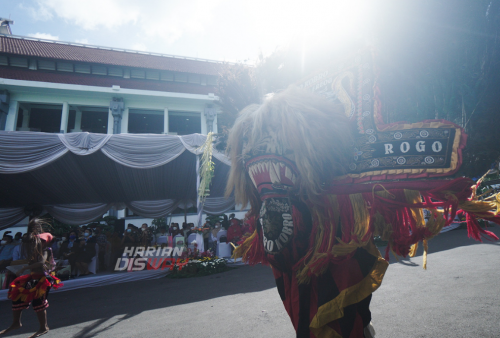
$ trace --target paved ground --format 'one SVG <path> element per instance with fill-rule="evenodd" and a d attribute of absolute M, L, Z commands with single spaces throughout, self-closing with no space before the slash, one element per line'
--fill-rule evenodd
<path fill-rule="evenodd" d="M 52 331 L 45 337 L 194 337 L 198 338 L 211 337 L 254 337 L 279 338 L 294 337 L 294 332 L 276 291 L 270 268 L 259 266 L 255 267 L 244 267 L 214 276 L 181 280 L 163 279 L 64 292 L 50 295 L 49 322 Z M 394 337 L 500 337 L 500 244 L 494 243 L 478 244 L 468 239 L 465 230 L 457 230 L 441 235 L 429 243 L 428 270 L 424 271 L 421 266 L 422 256 L 398 262 L 392 261 L 382 286 L 373 296 L 372 306 L 373 320 L 377 333 L 377 338 Z M 24 313 L 24 327 L 8 337 L 25 337 L 36 330 L 36 321 L 33 310 Z M 0 327 L 6 327 L 10 321 L 10 302 L 0 302 Z M 493 230 L 500 236 L 500 227 Z"/>

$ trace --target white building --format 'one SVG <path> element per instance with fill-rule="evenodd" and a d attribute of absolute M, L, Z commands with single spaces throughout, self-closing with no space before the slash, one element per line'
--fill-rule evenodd
<path fill-rule="evenodd" d="M 13 131 L 37 131 L 51 133 L 91 132 L 112 134 L 123 133 L 162 133 L 182 135 L 196 133 L 217 132 L 217 98 L 214 94 L 221 63 L 215 61 L 95 46 L 10 35 L 10 29 L 3 29 L 0 35 L 0 130 Z M 143 223 L 144 219 L 134 218 L 126 209 L 118 212 L 118 217 L 132 217 L 132 223 Z M 188 221 L 194 221 L 196 216 L 191 214 Z"/>

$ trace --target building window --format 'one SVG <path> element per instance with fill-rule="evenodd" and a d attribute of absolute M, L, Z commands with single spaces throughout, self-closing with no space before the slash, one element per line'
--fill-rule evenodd
<path fill-rule="evenodd" d="M 10 60 L 10 65 L 13 66 L 18 67 L 22 67 L 27 68 L 28 66 L 28 60 L 27 58 L 23 58 L 11 57 Z"/>
<path fill-rule="evenodd" d="M 89 111 L 83 110 L 82 112 L 81 127 L 82 131 L 86 132 L 97 133 L 101 133 L 106 134 L 108 126 L 108 111 Z"/>
<path fill-rule="evenodd" d="M 56 65 L 55 62 L 51 61 L 42 60 L 38 60 L 38 69 L 43 70 L 54 70 L 56 69 Z"/>
<path fill-rule="evenodd" d="M 176 133 L 179 135 L 184 135 L 196 133 L 201 133 L 201 113 L 193 113 L 169 112 L 169 133 Z"/>
<path fill-rule="evenodd" d="M 201 80 L 200 81 L 200 77 L 199 75 L 191 74 L 189 76 L 189 83 L 191 83 L 200 84 Z"/>
<path fill-rule="evenodd" d="M 71 63 L 58 62 L 57 65 L 57 69 L 58 71 L 73 72 L 73 64 Z"/>
<path fill-rule="evenodd" d="M 145 77 L 145 71 L 143 70 L 136 69 L 132 69 L 131 72 L 131 78 L 144 79 Z"/>
<path fill-rule="evenodd" d="M 209 76 L 207 79 L 207 84 L 210 85 L 214 86 L 217 85 L 218 78 L 215 76 Z"/>
<path fill-rule="evenodd" d="M 146 74 L 146 79 L 151 80 L 159 80 L 160 78 L 160 73 L 155 71 L 147 71 Z"/>
<path fill-rule="evenodd" d="M 75 72 L 79 73 L 90 74 L 91 71 L 90 66 L 91 65 L 83 64 L 76 64 L 75 67 Z"/>
<path fill-rule="evenodd" d="M 175 81 L 178 82 L 187 82 L 188 80 L 188 75 L 184 73 L 176 73 L 175 76 Z"/>
<path fill-rule="evenodd" d="M 93 65 L 92 68 L 92 74 L 101 75 L 107 75 L 107 68 L 104 66 L 99 66 Z"/>
<path fill-rule="evenodd" d="M 62 105 L 40 105 L 32 105 L 30 110 L 28 128 L 29 126 L 30 131 L 35 131 L 51 133 L 59 133 L 60 129 L 62 110 Z M 19 109 L 18 116 L 17 127 L 21 127 L 23 125 L 23 121 L 24 117 L 22 109 Z"/>
<path fill-rule="evenodd" d="M 164 81 L 174 81 L 174 74 L 170 72 L 161 72 L 161 80 Z"/>
<path fill-rule="evenodd" d="M 141 110 L 135 109 L 130 109 L 129 112 L 128 133 L 145 133 L 162 134 L 164 131 L 164 111 Z"/>
<path fill-rule="evenodd" d="M 108 70 L 108 75 L 112 76 L 116 76 L 123 77 L 123 70 L 122 68 L 110 67 Z"/>

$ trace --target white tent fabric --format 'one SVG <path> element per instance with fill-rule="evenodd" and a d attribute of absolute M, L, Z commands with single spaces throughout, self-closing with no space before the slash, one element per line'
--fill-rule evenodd
<path fill-rule="evenodd" d="M 119 209 L 123 209 L 123 203 L 115 204 L 81 203 L 79 204 L 74 204 L 50 206 L 44 206 L 45 210 L 58 220 L 69 225 L 79 225 L 89 223 L 100 217 L 113 207 Z M 147 218 L 158 218 L 167 216 L 178 207 L 183 207 L 188 208 L 194 205 L 191 203 L 182 204 L 177 200 L 168 199 L 170 200 L 144 201 L 136 201 L 124 204 L 125 206 L 135 213 Z M 0 208 L 0 229 L 2 229 L 16 224 L 26 217 L 24 208 Z M 235 205 L 234 198 L 207 198 L 209 207 L 203 211 L 212 214 L 221 214 L 231 209 Z"/>
<path fill-rule="evenodd" d="M 68 224 L 83 224 L 95 220 L 112 207 L 119 209 L 126 207 L 142 217 L 154 218 L 166 216 L 178 207 L 185 209 L 197 204 L 197 167 L 206 135 L 196 134 L 180 136 L 174 135 L 140 134 L 119 134 L 113 135 L 84 133 L 54 134 L 31 132 L 10 132 L 0 131 L 0 181 L 4 194 L 0 198 L 0 229 L 16 224 L 25 217 L 25 207 L 32 204 L 39 205 L 57 219 Z M 222 198 L 230 162 L 225 155 L 214 150 L 213 154 L 216 165 L 215 174 L 211 187 L 211 196 L 205 200 L 204 212 L 217 214 L 229 210 L 234 204 L 234 198 Z"/>
<path fill-rule="evenodd" d="M 169 214 L 177 208 L 180 203 L 178 201 L 169 199 L 171 200 L 146 201 L 137 201 L 127 204 L 127 207 L 135 213 L 140 214 L 146 217 L 153 218 L 163 217 Z"/>
<path fill-rule="evenodd" d="M 24 208 L 0 208 L 0 230 L 16 224 L 21 221 L 26 217 L 26 215 L 24 211 Z"/>
<path fill-rule="evenodd" d="M 64 223 L 74 225 L 78 225 L 87 223 L 91 222 L 105 213 L 112 207 L 112 204 L 86 203 L 80 204 L 63 205 L 53 206 L 45 206 L 46 211 L 50 213 L 54 217 L 58 220 Z"/>
<path fill-rule="evenodd" d="M 77 155 L 83 156 L 92 154 L 100 150 L 109 158 L 121 165 L 141 169 L 152 168 L 164 165 L 175 159 L 187 150 L 196 155 L 203 153 L 201 148 L 207 136 L 195 134 L 181 136 L 173 135 L 143 134 L 118 134 L 114 135 L 82 133 L 58 134 L 53 134 L 34 132 L 9 132 L 1 131 L 0 136 L 0 174 L 11 174 L 31 171 L 54 161 L 70 151 Z M 214 150 L 214 157 L 229 166 L 231 162 L 222 154 Z"/>

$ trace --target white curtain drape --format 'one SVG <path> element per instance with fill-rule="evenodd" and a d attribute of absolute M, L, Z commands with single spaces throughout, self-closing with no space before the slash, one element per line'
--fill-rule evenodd
<path fill-rule="evenodd" d="M 14 225 L 18 223 L 23 220 L 26 216 L 24 210 L 24 208 L 0 208 L 0 230 Z"/>
<path fill-rule="evenodd" d="M 50 205 L 44 206 L 45 210 L 49 213 L 56 219 L 64 223 L 72 225 L 79 225 L 89 223 L 99 218 L 113 207 L 120 209 L 127 207 L 136 214 L 148 218 L 155 218 L 164 217 L 168 215 L 178 207 L 185 209 L 193 206 L 193 202 L 168 199 L 166 200 L 144 201 L 135 201 L 128 203 L 117 203 L 113 204 L 97 203 L 86 203 L 59 205 Z M 221 214 L 231 209 L 234 205 L 234 198 L 227 199 L 223 197 L 208 197 L 203 207 L 203 211 L 210 214 Z M 26 217 L 24 208 L 0 208 L 0 229 L 2 229 L 15 225 Z"/>
<path fill-rule="evenodd" d="M 138 201 L 127 204 L 128 208 L 136 214 L 140 215 L 144 217 L 153 218 L 157 218 L 166 216 L 176 209 L 179 205 L 179 201 L 170 199 L 171 200 L 146 201 Z"/>
<path fill-rule="evenodd" d="M 45 206 L 46 211 L 50 213 L 53 217 L 62 222 L 67 224 L 74 225 L 79 225 L 91 222 L 106 213 L 112 206 L 112 204 L 86 203 L 80 204 L 63 205 L 53 206 Z"/>
<path fill-rule="evenodd" d="M 2 199 L 5 207 L 0 207 L 0 230 L 14 225 L 26 217 L 23 207 L 14 207 L 23 203 L 38 203 L 55 218 L 67 224 L 76 225 L 88 223 L 100 217 L 112 207 L 120 209 L 127 207 L 136 214 L 149 218 L 165 217 L 178 207 L 185 209 L 196 205 L 194 158 L 202 153 L 202 146 L 206 140 L 206 135 L 196 134 L 180 136 L 174 135 L 140 134 L 94 134 L 86 133 L 52 134 L 33 132 L 12 132 L 0 131 L 0 171 L 4 192 L 9 198 Z M 211 190 L 212 196 L 206 199 L 202 211 L 213 214 L 223 213 L 234 205 L 234 198 L 226 199 L 222 197 L 224 189 L 230 161 L 225 155 L 214 150 L 213 154 L 216 165 L 216 176 L 213 180 Z"/>
<path fill-rule="evenodd" d="M 0 174 L 11 174 L 27 172 L 37 169 L 58 159 L 69 151 L 80 156 L 90 155 L 100 150 L 105 155 L 120 165 L 140 169 L 154 168 L 168 163 L 174 160 L 186 150 L 196 155 L 201 154 L 201 147 L 206 139 L 206 135 L 196 134 L 180 136 L 174 135 L 142 134 L 113 134 L 115 135 L 82 133 L 58 134 L 52 134 L 36 132 L 17 132 L 0 131 Z M 230 162 L 224 154 L 214 150 L 213 156 L 225 164 L 230 166 Z"/>

